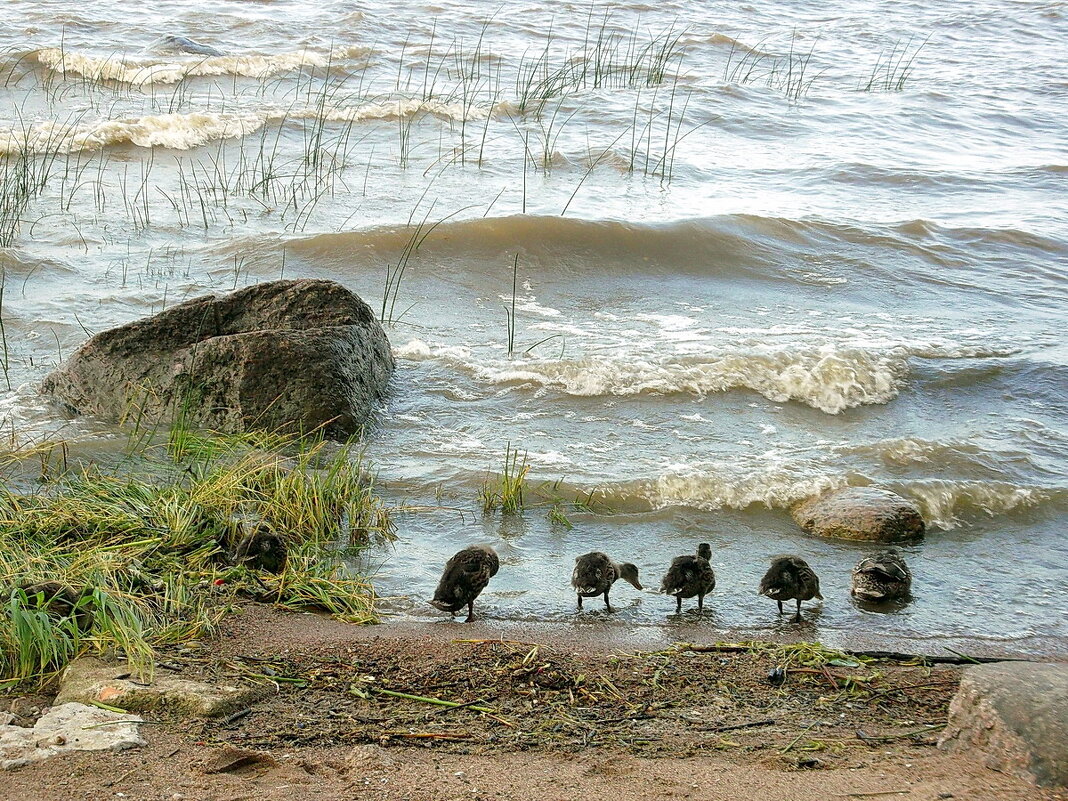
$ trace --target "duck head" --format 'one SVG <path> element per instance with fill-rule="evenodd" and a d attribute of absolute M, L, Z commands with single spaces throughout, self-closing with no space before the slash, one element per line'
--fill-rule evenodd
<path fill-rule="evenodd" d="M 637 567 L 631 563 L 624 563 L 619 566 L 620 570 L 620 577 L 627 581 L 637 589 L 642 590 L 643 588 L 639 582 Z"/>

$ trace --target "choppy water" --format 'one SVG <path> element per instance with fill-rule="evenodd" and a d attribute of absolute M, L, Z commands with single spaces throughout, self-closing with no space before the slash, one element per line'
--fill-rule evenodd
<path fill-rule="evenodd" d="M 198 294 L 282 276 L 330 277 L 351 287 L 386 315 L 399 366 L 391 400 L 368 444 L 388 496 L 413 508 L 400 517 L 400 542 L 376 556 L 377 580 L 392 612 L 430 618 L 426 603 L 446 555 L 473 540 L 495 544 L 505 565 L 484 598 L 489 617 L 575 621 L 568 581 L 573 556 L 596 548 L 635 562 L 653 587 L 672 557 L 710 540 L 719 581 L 708 627 L 775 628 L 774 604 L 754 595 L 769 554 L 803 553 L 822 576 L 826 601 L 806 636 L 865 634 L 986 640 L 1064 653 L 1068 498 L 1068 349 L 1063 332 L 1068 291 L 1068 135 L 1066 131 L 1068 4 L 1059 2 L 848 3 L 835 13 L 807 1 L 759 8 L 731 3 L 500 4 L 491 10 L 465 3 L 140 2 L 11 3 L 0 37 L 0 146 L 8 189 L 20 158 L 48 180 L 6 228 L 0 224 L 9 392 L 0 399 L 1 428 L 13 439 L 82 438 L 82 450 L 105 449 L 113 431 L 89 421 L 67 421 L 33 394 L 33 385 L 89 334 Z M 785 509 L 826 487 L 874 483 L 916 500 L 932 527 L 926 543 L 906 550 L 915 575 L 915 602 L 889 615 L 857 610 L 847 598 L 848 571 L 866 549 L 801 535 Z M 537 505 L 518 518 L 482 517 L 476 495 L 511 445 L 527 455 Z M 615 626 L 672 625 L 670 600 L 620 588 Z M 567 511 L 573 530 L 549 522 L 551 503 L 589 497 L 593 511 Z"/>

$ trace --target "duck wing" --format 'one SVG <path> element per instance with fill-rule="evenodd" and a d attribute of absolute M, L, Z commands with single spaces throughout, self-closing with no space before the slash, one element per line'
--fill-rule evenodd
<path fill-rule="evenodd" d="M 615 565 L 607 555 L 598 552 L 594 552 L 577 558 L 572 577 L 572 586 L 581 593 L 601 593 L 610 587 L 617 577 Z"/>
<path fill-rule="evenodd" d="M 473 547 L 459 551 L 447 562 L 442 576 L 434 595 L 434 600 L 459 607 L 475 599 L 487 585 L 490 578 L 496 574 L 499 568 L 499 557 L 489 548 Z"/>
<path fill-rule="evenodd" d="M 855 568 L 854 573 L 868 573 L 892 581 L 911 581 L 911 574 L 903 559 L 896 554 L 885 552 L 861 560 Z"/>
<path fill-rule="evenodd" d="M 698 556 L 687 555 L 676 557 L 662 580 L 661 591 L 666 594 L 690 593 L 694 594 L 710 592 L 715 584 L 715 577 L 714 572 L 707 560 Z"/>

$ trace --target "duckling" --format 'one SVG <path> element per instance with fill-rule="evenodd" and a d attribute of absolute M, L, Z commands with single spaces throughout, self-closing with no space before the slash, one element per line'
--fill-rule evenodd
<path fill-rule="evenodd" d="M 698 597 L 698 610 L 703 609 L 703 597 L 712 592 L 716 583 L 715 573 L 710 565 L 711 548 L 708 543 L 698 544 L 697 555 L 685 555 L 674 558 L 668 571 L 662 581 L 661 592 L 675 596 L 677 601 L 677 614 L 681 612 L 683 598 Z"/>
<path fill-rule="evenodd" d="M 265 522 L 260 522 L 245 533 L 234 552 L 233 560 L 235 564 L 262 570 L 274 574 L 279 574 L 284 570 L 287 559 L 287 547 L 284 539 Z"/>
<path fill-rule="evenodd" d="M 461 550 L 449 559 L 430 604 L 453 615 L 466 605 L 468 610 L 468 616 L 464 622 L 474 621 L 473 603 L 499 569 L 499 558 L 494 549 L 486 545 L 476 545 Z"/>
<path fill-rule="evenodd" d="M 609 601 L 609 592 L 612 585 L 618 578 L 622 578 L 639 590 L 643 589 L 639 581 L 637 567 L 631 563 L 616 563 L 605 554 L 600 552 L 592 552 L 576 558 L 571 583 L 577 592 L 578 608 L 582 610 L 583 598 L 595 597 L 603 594 L 606 607 L 609 612 L 613 611 Z"/>
<path fill-rule="evenodd" d="M 95 614 L 91 588 L 87 587 L 80 591 L 60 582 L 46 580 L 38 582 L 23 581 L 16 586 L 24 593 L 28 602 L 55 618 L 71 618 L 80 632 L 85 633 L 91 629 Z"/>
<path fill-rule="evenodd" d="M 852 571 L 852 581 L 851 594 L 862 600 L 878 602 L 902 599 L 907 597 L 910 592 L 912 578 L 911 573 L 898 549 L 891 548 L 874 555 L 862 559 Z"/>
<path fill-rule="evenodd" d="M 781 555 L 773 558 L 770 566 L 760 583 L 759 593 L 777 601 L 780 615 L 783 613 L 783 600 L 795 599 L 797 606 L 797 612 L 791 622 L 802 622 L 801 611 L 801 602 L 815 598 L 822 600 L 818 577 L 806 562 L 799 557 L 791 555 Z"/>

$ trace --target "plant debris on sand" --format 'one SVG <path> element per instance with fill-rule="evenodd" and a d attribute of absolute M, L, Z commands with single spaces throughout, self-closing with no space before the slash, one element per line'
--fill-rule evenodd
<path fill-rule="evenodd" d="M 186 732 L 200 741 L 263 749 L 367 743 L 386 745 L 422 744 L 465 753 L 489 753 L 544 749 L 569 752 L 599 745 L 646 755 L 682 756 L 710 750 L 797 767 L 830 767 L 856 758 L 872 748 L 930 749 L 958 683 L 957 668 L 881 663 L 806 644 L 779 646 L 754 643 L 707 650 L 681 644 L 668 650 L 625 654 L 585 654 L 512 640 L 461 640 L 443 642 L 379 638 L 347 645 L 344 657 L 274 655 L 271 648 L 231 655 L 176 654 L 172 660 L 206 678 L 270 683 L 278 693 L 233 720 L 188 723 Z"/>

